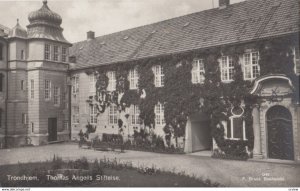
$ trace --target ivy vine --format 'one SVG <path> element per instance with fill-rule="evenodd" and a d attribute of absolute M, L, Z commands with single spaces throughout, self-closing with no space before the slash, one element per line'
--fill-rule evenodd
<path fill-rule="evenodd" d="M 278 73 L 287 75 L 296 85 L 298 79 L 294 72 L 293 54 L 291 48 L 295 45 L 294 40 L 295 36 L 273 39 L 269 39 L 247 44 L 218 47 L 207 50 L 196 50 L 188 52 L 146 59 L 120 64 L 99 67 L 96 86 L 97 92 L 97 101 L 100 101 L 105 108 L 99 111 L 104 112 L 106 106 L 111 103 L 115 103 L 123 110 L 133 104 L 139 106 L 140 110 L 140 117 L 145 125 L 151 128 L 155 128 L 155 115 L 154 111 L 155 105 L 159 102 L 165 105 L 165 113 L 164 113 L 166 124 L 164 128 L 167 140 L 172 136 L 176 138 L 176 142 L 178 137 L 184 137 L 186 124 L 189 116 L 196 112 L 203 112 L 210 116 L 210 127 L 212 131 L 212 136 L 215 140 L 219 148 L 228 155 L 238 155 L 241 157 L 246 157 L 246 146 L 250 152 L 253 148 L 253 141 L 254 139 L 252 125 L 253 121 L 252 116 L 252 109 L 254 104 L 258 103 L 257 97 L 249 94 L 253 82 L 243 80 L 242 66 L 239 63 L 239 56 L 245 53 L 245 49 L 254 49 L 259 51 L 260 57 L 259 63 L 261 75 Z M 245 120 L 247 140 L 245 141 L 228 140 L 224 138 L 224 127 L 221 121 L 228 121 L 231 115 L 230 108 L 241 105 L 244 109 L 243 119 Z M 233 82 L 229 83 L 221 83 L 221 74 L 218 59 L 223 55 L 232 56 L 234 68 Z M 192 84 L 191 79 L 191 75 L 192 63 L 195 58 L 200 58 L 204 60 L 205 78 L 204 84 Z M 165 74 L 164 87 L 155 87 L 154 82 L 154 75 L 151 67 L 159 63 L 164 68 Z M 136 66 L 139 75 L 138 90 L 129 90 L 128 71 Z M 115 92 L 107 92 L 108 79 L 105 73 L 112 70 L 116 72 L 117 87 Z M 103 101 L 103 97 L 108 97 L 110 98 Z"/>

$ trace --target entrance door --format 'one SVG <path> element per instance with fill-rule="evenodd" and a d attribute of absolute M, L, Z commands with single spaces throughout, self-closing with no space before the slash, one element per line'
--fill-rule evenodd
<path fill-rule="evenodd" d="M 291 114 L 288 109 L 285 108 L 281 106 L 275 106 L 271 108 L 270 108 L 266 115 L 267 119 L 268 141 L 268 157 L 270 158 L 279 159 L 290 160 L 294 160 L 293 137 L 292 118 Z"/>
<path fill-rule="evenodd" d="M 48 140 L 49 142 L 53 141 L 57 141 L 57 118 L 48 118 Z"/>
<path fill-rule="evenodd" d="M 212 142 L 210 127 L 210 122 L 208 121 L 198 121 L 196 122 L 192 122 L 191 127 L 192 125 L 192 134 L 191 132 L 192 138 L 192 152 L 200 151 L 205 150 L 211 150 Z"/>

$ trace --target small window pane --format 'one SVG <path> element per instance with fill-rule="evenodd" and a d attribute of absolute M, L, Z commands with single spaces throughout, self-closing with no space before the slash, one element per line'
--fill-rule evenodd
<path fill-rule="evenodd" d="M 236 117 L 238 118 L 234 118 L 232 119 L 233 123 L 233 132 L 234 138 L 244 139 L 243 138 L 243 118 L 241 117 Z"/>

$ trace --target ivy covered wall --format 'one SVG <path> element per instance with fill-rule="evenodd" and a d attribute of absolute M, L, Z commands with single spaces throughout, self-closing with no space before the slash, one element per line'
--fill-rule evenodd
<path fill-rule="evenodd" d="M 254 50 L 259 52 L 260 75 L 275 74 L 285 74 L 294 82 L 296 90 L 294 94 L 292 95 L 294 99 L 299 99 L 299 82 L 297 77 L 294 72 L 294 57 L 292 48 L 299 45 L 299 40 L 297 35 L 265 40 L 244 44 L 216 47 L 204 50 L 196 50 L 183 53 L 168 55 L 125 63 L 108 65 L 86 70 L 86 73 L 90 74 L 95 73 L 97 78 L 96 88 L 97 92 L 93 99 L 99 102 L 98 111 L 102 114 L 108 106 L 113 103 L 118 105 L 120 110 L 124 110 L 132 104 L 138 105 L 140 109 L 140 116 L 145 126 L 155 129 L 155 118 L 154 107 L 159 102 L 164 104 L 165 108 L 164 113 L 166 123 L 164 130 L 166 139 L 184 137 L 186 124 L 189 116 L 194 113 L 201 111 L 210 116 L 210 127 L 212 131 L 212 136 L 215 140 L 217 145 L 225 154 L 247 158 L 246 145 L 251 152 L 253 147 L 252 108 L 254 104 L 258 103 L 257 98 L 249 93 L 253 85 L 253 81 L 245 81 L 243 77 L 242 67 L 239 59 L 247 50 Z M 244 109 L 243 119 L 245 120 L 247 140 L 229 140 L 224 138 L 224 127 L 222 121 L 227 121 L 232 114 L 231 109 L 242 105 Z M 228 56 L 232 56 L 234 68 L 234 80 L 230 83 L 222 83 L 219 60 L 222 55 Z M 200 58 L 204 60 L 205 76 L 205 80 L 203 84 L 192 84 L 191 79 L 192 62 L 196 58 Z M 154 75 L 151 68 L 159 63 L 164 69 L 165 78 L 163 87 L 154 87 Z M 139 75 L 138 86 L 137 90 L 129 90 L 128 71 L 136 67 Z M 116 91 L 108 92 L 106 90 L 108 83 L 107 71 L 116 71 L 116 81 L 117 79 Z M 147 95 L 145 97 L 141 96 L 143 94 Z"/>

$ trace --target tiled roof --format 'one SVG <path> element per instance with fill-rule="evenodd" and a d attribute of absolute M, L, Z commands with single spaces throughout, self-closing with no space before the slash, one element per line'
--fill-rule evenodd
<path fill-rule="evenodd" d="M 76 56 L 76 63 L 72 69 L 78 69 L 121 62 L 168 54 L 176 53 L 215 46 L 256 40 L 271 37 L 299 32 L 299 0 L 246 0 L 246 1 L 230 5 L 223 9 L 217 8 L 191 14 L 156 23 L 135 28 L 111 34 L 98 37 L 93 40 L 79 42 L 74 44 L 70 51 L 70 55 Z"/>

